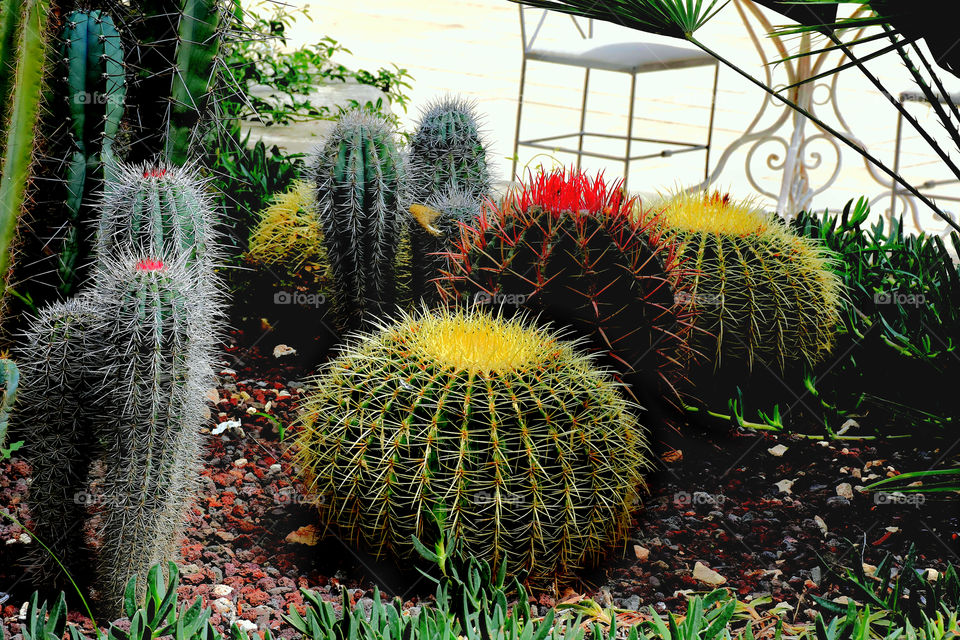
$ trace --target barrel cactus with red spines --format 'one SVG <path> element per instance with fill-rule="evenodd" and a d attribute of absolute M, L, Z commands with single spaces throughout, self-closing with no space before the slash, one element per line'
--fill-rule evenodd
<path fill-rule="evenodd" d="M 650 216 L 639 220 L 631 213 L 635 200 L 624 195 L 621 181 L 611 183 L 575 170 L 558 170 L 548 173 L 540 171 L 518 190 L 508 194 L 499 208 L 488 204 L 475 228 L 465 229 L 455 249 L 448 254 L 449 268 L 435 280 L 442 296 L 449 304 L 469 300 L 481 303 L 518 305 L 562 325 L 569 325 L 592 339 L 592 346 L 608 353 L 609 361 L 635 385 L 641 381 L 647 388 L 674 391 L 691 355 L 686 336 L 690 327 L 689 311 L 675 301 L 683 269 L 674 246 Z"/>

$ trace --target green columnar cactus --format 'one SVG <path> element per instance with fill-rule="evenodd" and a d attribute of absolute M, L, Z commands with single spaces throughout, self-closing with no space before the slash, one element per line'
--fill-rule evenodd
<path fill-rule="evenodd" d="M 11 87 L 10 82 L 13 78 L 13 65 L 10 63 L 16 59 L 17 35 L 21 16 L 20 7 L 20 0 L 0 0 L 0 105 L 6 105 Z M 0 108 L 0 120 L 2 120 L 5 109 Z M 4 147 L 0 145 L 0 153 Z"/>
<path fill-rule="evenodd" d="M 71 147 L 64 172 L 67 190 L 66 207 L 67 218 L 59 257 L 60 291 L 68 295 L 75 286 L 76 265 L 89 257 L 89 242 L 84 238 L 85 232 L 81 206 L 85 203 L 89 206 L 91 193 L 97 190 L 102 180 L 110 181 L 115 174 L 117 163 L 113 148 L 123 114 L 126 89 L 122 42 L 110 16 L 98 10 L 74 11 L 66 17 L 61 51 L 66 89 L 64 96 L 68 118 Z"/>
<path fill-rule="evenodd" d="M 16 364 L 11 360 L 4 358 L 0 358 L 0 383 L 3 387 L 2 395 L 0 395 L 0 450 L 4 449 L 6 442 L 6 435 L 8 428 L 9 416 L 16 399 L 19 382 L 19 370 Z"/>
<path fill-rule="evenodd" d="M 87 475 L 96 441 L 92 423 L 91 407 L 95 405 L 99 394 L 94 371 L 103 346 L 89 333 L 98 311 L 83 297 L 45 307 L 31 322 L 20 354 L 24 386 L 14 419 L 19 431 L 26 435 L 24 453 L 32 468 L 29 502 L 34 534 L 50 549 L 51 554 L 38 547 L 31 557 L 31 567 L 43 582 L 64 586 L 68 583 L 57 559 L 74 575 L 83 575 L 87 569 L 87 550 L 83 538 L 83 527 L 88 503 Z"/>
<path fill-rule="evenodd" d="M 512 308 L 525 308 L 562 325 L 572 325 L 580 334 L 591 337 L 592 347 L 607 352 L 610 364 L 626 376 L 639 396 L 658 389 L 674 392 L 682 379 L 691 356 L 686 336 L 690 329 L 690 318 L 674 297 L 683 271 L 672 244 L 650 221 L 637 221 L 632 215 L 633 200 L 624 197 L 619 183 L 610 185 L 577 171 L 557 171 L 547 174 L 541 171 L 519 190 L 507 195 L 502 206 L 485 208 L 478 228 L 465 234 L 448 256 L 449 270 L 436 280 L 443 298 L 451 304 L 468 300 Z"/>
<path fill-rule="evenodd" d="M 204 184 L 196 178 L 192 167 L 179 168 L 164 164 L 156 165 L 146 164 L 138 165 L 118 164 L 114 180 L 106 184 L 100 205 L 95 253 L 100 260 L 115 258 L 132 249 L 138 249 L 154 256 L 183 256 L 188 263 L 201 265 L 206 272 L 211 269 L 219 254 L 214 206 L 206 192 Z"/>
<path fill-rule="evenodd" d="M 407 230 L 403 210 L 406 205 L 406 171 L 390 125 L 380 117 L 355 110 L 341 117 L 324 146 L 316 153 L 314 179 L 317 190 L 317 213 L 333 277 L 334 301 L 341 324 L 347 328 L 359 326 L 365 314 L 390 313 L 398 303 L 398 282 L 404 279 L 398 272 L 399 247 Z"/>
<path fill-rule="evenodd" d="M 490 191 L 490 181 L 485 144 L 480 133 L 476 111 L 473 104 L 459 97 L 445 97 L 428 106 L 423 112 L 410 142 L 410 156 L 414 168 L 411 172 L 415 197 L 424 202 L 444 195 L 448 189 L 453 188 L 479 199 L 487 197 Z"/>
<path fill-rule="evenodd" d="M 108 413 L 100 409 L 93 417 L 107 472 L 99 482 L 101 510 L 98 527 L 99 546 L 96 565 L 96 586 L 101 605 L 107 613 L 120 615 L 126 583 L 133 576 L 144 576 L 151 565 L 171 557 L 199 469 L 201 438 L 199 429 L 206 418 L 205 390 L 212 386 L 210 317 L 215 300 L 209 300 L 209 292 L 196 286 L 198 275 L 182 258 L 174 261 L 137 256 L 99 263 L 90 299 L 100 312 L 91 332 L 108 350 L 101 359 L 104 373 L 101 402 L 112 408 Z"/>
<path fill-rule="evenodd" d="M 661 227 L 673 235 L 689 269 L 691 287 L 678 300 L 695 311 L 697 331 L 692 334 L 694 347 L 719 367 L 728 359 L 743 362 L 751 369 L 757 362 L 776 366 L 783 370 L 790 361 L 816 363 L 830 352 L 838 324 L 843 291 L 842 283 L 832 269 L 833 257 L 823 246 L 813 240 L 799 236 L 785 225 L 745 201 L 737 202 L 717 193 L 691 193 L 677 195 L 654 207 Z"/>
<path fill-rule="evenodd" d="M 411 205 L 410 211 L 416 223 L 410 225 L 411 267 L 411 288 L 414 295 L 431 305 L 439 298 L 434 280 L 447 268 L 445 254 L 454 249 L 465 228 L 475 228 L 481 218 L 482 202 L 475 196 L 452 188 L 445 193 L 431 199 L 427 206 L 417 204 Z"/>
<path fill-rule="evenodd" d="M 0 299 L 4 296 L 9 271 L 11 246 L 16 231 L 17 221 L 24 203 L 24 195 L 30 179 L 30 170 L 33 160 L 35 141 L 35 130 L 37 125 L 43 88 L 43 76 L 47 53 L 46 32 L 50 7 L 49 0 L 26 0 L 22 5 L 22 15 L 17 47 L 19 54 L 13 76 L 10 114 L 4 131 L 6 138 L 0 178 Z"/>
<path fill-rule="evenodd" d="M 620 393 L 621 386 L 554 331 L 538 328 L 520 318 L 506 319 L 474 310 L 419 312 L 356 339 L 314 379 L 301 411 L 296 462 L 308 490 L 316 497 L 323 521 L 349 539 L 360 542 L 377 554 L 407 559 L 412 553 L 411 535 L 435 543 L 438 531 L 458 537 L 464 550 L 515 573 L 526 569 L 534 580 L 562 579 L 572 570 L 595 562 L 625 537 L 639 493 L 645 488 L 642 473 L 649 467 L 645 431 Z"/>
<path fill-rule="evenodd" d="M 208 107 L 211 91 L 214 85 L 216 61 L 222 39 L 221 26 L 221 0 L 183 0 L 178 31 L 178 43 L 171 95 L 170 121 L 166 144 L 166 156 L 169 162 L 178 166 L 187 162 L 190 145 L 196 127 Z"/>

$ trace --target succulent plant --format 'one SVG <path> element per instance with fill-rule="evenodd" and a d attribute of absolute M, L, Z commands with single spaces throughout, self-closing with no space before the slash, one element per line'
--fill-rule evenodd
<path fill-rule="evenodd" d="M 218 234 L 213 203 L 205 191 L 205 184 L 194 177 L 196 173 L 192 167 L 176 167 L 166 164 L 119 164 L 114 179 L 106 183 L 100 204 L 95 252 L 100 260 L 115 259 L 132 250 L 142 250 L 146 255 L 172 257 L 182 255 L 188 263 L 195 263 L 208 270 L 213 267 L 218 255 Z"/>
<path fill-rule="evenodd" d="M 591 337 L 592 347 L 608 352 L 609 361 L 632 382 L 635 389 L 675 389 L 691 357 L 685 337 L 691 322 L 675 299 L 683 268 L 669 239 L 661 233 L 652 219 L 637 220 L 631 212 L 635 200 L 624 197 L 621 182 L 607 184 L 600 175 L 593 179 L 580 171 L 562 171 L 540 172 L 519 189 L 508 194 L 500 207 L 487 206 L 476 229 L 467 230 L 448 257 L 450 270 L 439 277 L 436 283 L 447 303 L 476 302 L 530 310 L 561 325 L 572 325 L 580 334 Z"/>
<path fill-rule="evenodd" d="M 529 571 L 532 579 L 561 579 L 572 570 L 595 562 L 626 535 L 634 505 L 645 486 L 642 475 L 648 467 L 645 430 L 610 375 L 553 330 L 538 328 L 520 317 L 508 319 L 481 310 L 438 310 L 405 315 L 398 321 L 357 337 L 314 378 L 300 413 L 296 460 L 307 490 L 316 497 L 323 522 L 379 556 L 410 557 L 412 534 L 427 542 L 436 541 L 438 525 L 444 535 L 455 535 L 466 550 L 512 572 Z"/>
<path fill-rule="evenodd" d="M 748 201 L 737 201 L 718 193 L 693 192 L 675 195 L 654 207 L 661 228 L 674 235 L 680 253 L 687 261 L 690 286 L 677 300 L 694 309 L 696 331 L 691 334 L 693 346 L 719 367 L 728 359 L 744 361 L 749 368 L 759 362 L 783 369 L 790 360 L 799 360 L 814 364 L 830 352 L 838 323 L 843 291 L 842 283 L 833 270 L 834 257 L 819 242 L 798 235 L 778 219 L 765 213 Z"/>
<path fill-rule="evenodd" d="M 217 101 L 211 97 L 217 85 L 220 47 L 232 24 L 232 6 L 222 0 L 143 0 L 131 4 L 125 18 L 133 45 L 127 58 L 131 118 L 129 160 L 136 162 L 152 161 L 159 155 L 175 166 L 185 165 L 190 157 L 191 144 L 197 139 L 196 130 L 209 116 Z"/>
<path fill-rule="evenodd" d="M 6 358 L 0 358 L 0 384 L 4 388 L 0 394 L 0 452 L 5 451 L 6 439 L 8 428 L 10 413 L 15 403 L 19 384 L 20 374 L 19 369 L 13 361 Z"/>
<path fill-rule="evenodd" d="M 48 36 L 47 29 L 50 12 L 50 0 L 27 0 L 20 3 L 11 3 L 2 6 L 4 15 L 0 19 L 0 30 L 10 35 L 11 29 L 17 33 L 15 49 L 20 53 L 10 80 L 9 113 L 0 117 L 4 139 L 2 165 L 0 165 L 0 305 L 2 305 L 10 271 L 12 243 L 16 235 L 17 222 L 21 213 L 34 159 L 35 133 L 39 117 L 43 86 L 44 65 L 48 51 Z M 8 64 L 8 58 L 3 58 L 3 65 Z M 15 12 L 19 18 L 14 26 Z M 3 46 L 8 47 L 9 39 Z"/>
<path fill-rule="evenodd" d="M 404 209 L 408 206 L 405 163 L 399 152 L 391 126 L 381 117 L 354 110 L 341 116 L 323 147 L 315 155 L 314 179 L 317 191 L 317 213 L 333 279 L 334 302 L 343 328 L 355 328 L 368 316 L 392 313 L 398 303 L 398 284 L 407 277 L 398 271 L 398 258 L 403 255 L 398 249 L 406 232 Z"/>
<path fill-rule="evenodd" d="M 451 188 L 479 199 L 487 197 L 491 188 L 485 142 L 482 138 L 475 107 L 471 102 L 459 97 L 448 96 L 434 102 L 424 109 L 410 141 L 410 155 L 414 169 L 411 176 L 415 197 L 425 202 L 444 195 Z"/>
<path fill-rule="evenodd" d="M 306 265 L 326 271 L 328 268 L 321 227 L 317 224 L 314 187 L 309 182 L 301 181 L 295 183 L 287 192 L 275 196 L 272 203 L 258 215 L 259 220 L 251 233 L 246 258 L 252 263 L 269 267 L 280 266 L 289 271 L 297 270 Z"/>
<path fill-rule="evenodd" d="M 31 568 L 44 583 L 62 585 L 68 584 L 57 559 L 73 574 L 85 574 L 88 560 L 82 529 L 88 503 L 87 475 L 96 445 L 91 407 L 96 406 L 99 389 L 96 370 L 104 347 L 90 332 L 99 311 L 85 297 L 49 305 L 31 320 L 19 355 L 24 383 L 17 411 L 13 415 L 13 422 L 20 432 L 30 435 L 25 440 L 24 454 L 33 469 L 28 501 L 35 535 L 49 548 L 50 554 L 35 545 L 30 561 Z"/>
<path fill-rule="evenodd" d="M 465 227 L 474 228 L 480 220 L 483 203 L 480 199 L 466 192 L 451 188 L 447 191 L 432 198 L 427 205 L 413 204 L 409 210 L 416 223 L 410 225 L 410 239 L 412 291 L 415 296 L 432 305 L 439 298 L 436 286 L 433 282 L 446 269 L 447 263 L 445 255 L 455 248 Z"/>
<path fill-rule="evenodd" d="M 89 208 L 92 193 L 98 189 L 102 181 L 113 177 L 117 162 L 113 149 L 123 115 L 126 89 L 123 44 L 110 15 L 99 10 L 72 11 L 66 18 L 62 36 L 61 58 L 65 91 L 63 95 L 69 140 L 63 172 L 67 195 L 65 203 L 66 217 L 57 233 L 62 245 L 58 250 L 59 290 L 66 295 L 73 291 L 76 283 L 77 267 L 89 258 L 90 248 L 81 209 L 85 202 Z"/>
<path fill-rule="evenodd" d="M 90 333 L 107 349 L 100 359 L 103 378 L 94 424 L 106 471 L 98 483 L 98 503 L 103 506 L 99 517 L 96 586 L 101 604 L 108 613 L 120 613 L 127 581 L 133 576 L 145 575 L 150 566 L 172 556 L 198 472 L 201 452 L 200 427 L 206 419 L 206 390 L 212 386 L 213 305 L 208 289 L 197 285 L 198 276 L 182 256 L 178 259 L 155 259 L 142 252 L 98 263 L 95 285 L 87 294 L 99 313 Z"/>

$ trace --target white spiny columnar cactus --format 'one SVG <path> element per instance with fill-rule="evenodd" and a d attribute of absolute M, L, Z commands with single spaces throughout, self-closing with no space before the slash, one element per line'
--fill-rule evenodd
<path fill-rule="evenodd" d="M 407 186 L 405 162 L 398 149 L 392 127 L 381 117 L 357 111 L 341 116 L 324 146 L 315 153 L 314 178 L 317 190 L 317 214 L 323 233 L 323 241 L 332 270 L 335 302 L 341 328 L 351 328 L 359 325 L 365 314 L 391 313 L 398 303 L 398 282 L 403 287 L 404 276 L 398 274 L 401 243 L 406 231 Z"/>

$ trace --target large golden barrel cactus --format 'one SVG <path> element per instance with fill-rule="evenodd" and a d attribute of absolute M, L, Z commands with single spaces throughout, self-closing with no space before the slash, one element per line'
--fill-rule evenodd
<path fill-rule="evenodd" d="M 777 218 L 767 214 L 748 201 L 737 201 L 718 193 L 693 192 L 674 195 L 651 209 L 660 228 L 677 243 L 688 282 L 678 301 L 691 307 L 697 330 L 691 334 L 695 348 L 717 367 L 729 360 L 744 362 L 751 368 L 760 362 L 781 371 L 792 361 L 815 363 L 830 352 L 839 320 L 839 310 L 843 295 L 843 285 L 833 269 L 833 259 L 829 251 L 815 240 L 799 236 Z"/>
<path fill-rule="evenodd" d="M 311 381 L 312 390 L 302 406 L 295 461 L 309 492 L 316 497 L 322 520 L 345 538 L 359 543 L 378 556 L 409 557 L 412 534 L 427 542 L 437 539 L 438 527 L 459 538 L 462 549 L 512 573 L 526 569 L 533 580 L 560 579 L 574 569 L 591 564 L 624 540 L 648 470 L 646 432 L 616 381 L 554 331 L 535 327 L 522 318 L 507 319 L 473 310 L 441 310 L 412 314 L 353 341 Z"/>

